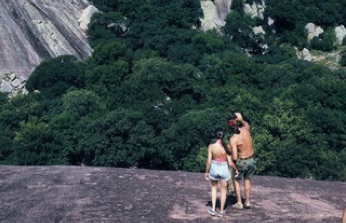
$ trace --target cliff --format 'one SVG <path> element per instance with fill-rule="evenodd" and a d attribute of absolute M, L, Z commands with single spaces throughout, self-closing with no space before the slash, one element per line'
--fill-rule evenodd
<path fill-rule="evenodd" d="M 82 60 L 86 58 L 91 54 L 92 50 L 87 42 L 85 34 L 78 23 L 83 11 L 89 4 L 87 0 L 62 0 L 58 1 L 46 0 L 1 0 L 0 5 L 0 77 L 7 73 L 13 73 L 20 79 L 26 79 L 35 66 L 37 66 L 42 60 L 66 54 L 71 54 Z"/>
<path fill-rule="evenodd" d="M 69 166 L 38 166 L 34 167 L 0 166 L 0 222 L 6 223 L 45 222 L 133 222 L 159 222 L 212 222 L 216 221 L 227 222 L 259 222 L 274 223 L 279 222 L 288 223 L 317 222 L 339 223 L 346 204 L 346 183 L 338 182 L 319 181 L 262 176 L 257 176 L 253 178 L 252 208 L 248 210 L 235 210 L 230 207 L 236 201 L 232 195 L 227 199 L 226 214 L 223 218 L 211 217 L 207 212 L 211 205 L 210 192 L 210 183 L 204 180 L 202 173 L 162 171 L 139 169 L 105 168 Z"/>

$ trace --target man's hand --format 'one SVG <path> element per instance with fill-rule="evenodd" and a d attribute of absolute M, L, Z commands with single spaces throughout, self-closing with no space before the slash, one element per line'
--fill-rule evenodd
<path fill-rule="evenodd" d="M 236 170 L 235 173 L 235 177 L 234 175 L 235 178 L 238 177 L 239 173 L 237 168 Z"/>
<path fill-rule="evenodd" d="M 242 115 L 240 114 L 242 113 L 237 112 L 235 113 L 234 113 L 238 119 L 238 120 L 242 121 L 243 119 Z"/>

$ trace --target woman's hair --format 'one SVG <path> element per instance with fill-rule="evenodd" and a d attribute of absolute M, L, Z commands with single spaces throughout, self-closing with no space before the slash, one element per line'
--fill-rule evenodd
<path fill-rule="evenodd" d="M 215 128 L 214 134 L 217 139 L 223 139 L 225 134 L 224 130 L 221 128 L 217 128 L 216 130 Z"/>
<path fill-rule="evenodd" d="M 229 151 L 226 143 L 225 143 L 223 139 L 225 135 L 225 131 L 221 128 L 217 128 L 216 130 L 215 128 L 214 134 L 216 138 L 221 140 L 221 143 L 225 150 L 228 155 L 230 154 L 230 151 Z"/>

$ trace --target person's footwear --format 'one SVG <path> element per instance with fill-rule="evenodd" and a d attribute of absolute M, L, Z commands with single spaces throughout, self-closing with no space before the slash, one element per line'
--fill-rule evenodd
<path fill-rule="evenodd" d="M 215 216 L 216 212 L 214 210 L 210 209 L 209 209 L 208 213 L 213 216 Z"/>
<path fill-rule="evenodd" d="M 225 210 L 224 210 L 216 215 L 220 216 L 218 217 L 223 217 L 225 213 Z"/>
<path fill-rule="evenodd" d="M 237 209 L 243 209 L 243 204 L 241 203 L 237 203 L 231 206 L 234 208 Z"/>
<path fill-rule="evenodd" d="M 251 207 L 251 206 L 250 202 L 245 202 L 244 208 L 245 206 L 246 209 L 250 209 Z"/>

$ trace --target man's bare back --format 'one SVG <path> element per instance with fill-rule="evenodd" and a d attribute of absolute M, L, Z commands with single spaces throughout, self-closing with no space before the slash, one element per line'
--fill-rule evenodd
<path fill-rule="evenodd" d="M 251 157 L 254 153 L 253 147 L 252 138 L 249 131 L 250 131 L 250 126 L 247 122 L 243 120 L 243 118 L 240 113 L 234 113 L 237 117 L 237 121 L 239 121 L 242 123 L 242 127 L 239 127 L 239 131 L 237 134 L 233 134 L 231 138 L 230 139 L 231 148 L 232 152 L 232 157 L 235 161 L 239 158 L 244 158 Z"/>
<path fill-rule="evenodd" d="M 237 150 L 237 154 L 236 155 L 232 153 L 232 155 L 233 159 L 244 158 L 246 158 L 252 156 L 254 153 L 253 147 L 252 140 L 250 133 L 245 127 L 241 127 L 240 129 L 239 127 L 240 132 L 239 134 L 235 134 L 230 138 L 232 150 L 235 149 Z"/>

